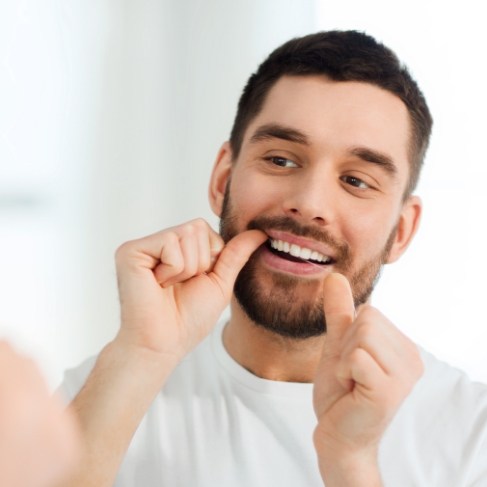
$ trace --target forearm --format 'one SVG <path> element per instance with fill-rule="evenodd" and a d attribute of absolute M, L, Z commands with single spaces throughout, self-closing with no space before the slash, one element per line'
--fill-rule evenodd
<path fill-rule="evenodd" d="M 81 426 L 84 451 L 83 459 L 77 472 L 65 485 L 71 487 L 107 487 L 112 486 L 121 462 L 133 435 L 154 398 L 165 382 L 175 365 L 171 360 L 166 359 L 153 351 L 126 346 L 115 340 L 103 349 L 85 385 L 74 400 L 72 406 L 79 418 Z"/>

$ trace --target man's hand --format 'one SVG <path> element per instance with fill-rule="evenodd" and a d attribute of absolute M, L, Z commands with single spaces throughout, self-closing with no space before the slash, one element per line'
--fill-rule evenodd
<path fill-rule="evenodd" d="M 349 283 L 343 275 L 331 274 L 324 282 L 324 306 L 327 328 L 327 332 L 322 357 L 315 379 L 314 405 L 319 424 L 315 431 L 314 440 L 319 460 L 321 474 L 327 486 L 372 486 L 381 485 L 377 464 L 377 455 L 379 443 L 388 425 L 422 373 L 423 367 L 418 351 L 414 344 L 396 328 L 377 310 L 369 305 L 362 305 L 356 313 Z"/>
<path fill-rule="evenodd" d="M 68 472 L 74 465 L 78 452 L 79 431 L 71 413 L 65 409 L 57 397 L 51 397 L 42 376 L 32 361 L 16 352 L 6 342 L 0 341 L 0 485 L 7 487 L 41 487 L 52 485 Z"/>
<path fill-rule="evenodd" d="M 71 487 L 107 487 L 112 486 L 119 466 L 133 435 L 153 400 L 180 360 L 208 334 L 229 302 L 236 277 L 249 257 L 268 238 L 264 233 L 256 230 L 242 232 L 225 245 L 219 235 L 203 220 L 195 220 L 139 240 L 128 242 L 120 247 L 116 256 L 122 323 L 117 337 L 102 350 L 91 374 L 72 404 L 80 419 L 87 452 L 78 471 L 65 485 Z"/>
<path fill-rule="evenodd" d="M 246 231 L 238 235 L 225 245 L 219 235 L 201 218 L 163 231 L 142 239 L 129 242 L 121 246 L 117 253 L 117 268 L 122 315 L 122 322 L 119 339 L 157 352 L 173 358 L 176 363 L 207 335 L 230 300 L 237 275 L 250 256 L 267 238 L 265 234 L 257 230 Z"/>

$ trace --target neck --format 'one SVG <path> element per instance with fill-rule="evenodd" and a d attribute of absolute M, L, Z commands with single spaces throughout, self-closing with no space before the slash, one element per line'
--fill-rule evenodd
<path fill-rule="evenodd" d="M 298 340 L 281 336 L 255 324 L 246 314 L 233 296 L 231 306 L 231 318 L 223 333 L 224 346 L 233 359 L 256 376 L 271 380 L 293 382 L 312 382 L 320 359 L 324 336 Z"/>

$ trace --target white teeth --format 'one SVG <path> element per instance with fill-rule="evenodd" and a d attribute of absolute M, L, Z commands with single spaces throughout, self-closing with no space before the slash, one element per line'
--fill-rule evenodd
<path fill-rule="evenodd" d="M 306 248 L 302 248 L 301 250 L 300 257 L 301 258 L 305 260 L 311 259 L 310 258 L 312 252 L 311 250 Z"/>
<path fill-rule="evenodd" d="M 301 249 L 298 245 L 295 244 L 291 244 L 290 251 L 289 253 L 293 256 L 296 257 L 300 257 L 300 253 Z"/>
<path fill-rule="evenodd" d="M 271 239 L 270 242 L 271 247 L 282 252 L 288 253 L 293 256 L 300 258 L 304 260 L 313 260 L 313 261 L 326 263 L 332 259 L 314 250 L 308 249 L 310 248 L 301 247 L 295 244 L 290 244 L 286 241 Z"/>

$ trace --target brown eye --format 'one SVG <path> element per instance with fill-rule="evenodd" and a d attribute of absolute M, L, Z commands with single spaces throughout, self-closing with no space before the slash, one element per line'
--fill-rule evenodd
<path fill-rule="evenodd" d="M 353 176 L 344 176 L 341 178 L 345 183 L 360 189 L 369 189 L 370 187 L 369 185 L 362 180 Z"/>
<path fill-rule="evenodd" d="M 274 156 L 266 158 L 266 160 L 267 160 L 273 164 L 280 167 L 287 168 L 292 167 L 294 168 L 299 167 L 297 163 L 291 160 L 284 157 Z"/>

